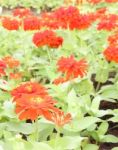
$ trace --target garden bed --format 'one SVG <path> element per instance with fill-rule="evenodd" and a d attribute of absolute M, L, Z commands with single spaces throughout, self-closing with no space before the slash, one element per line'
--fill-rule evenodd
<path fill-rule="evenodd" d="M 117 150 L 118 148 L 118 62 L 118 4 L 117 0 L 110 0 L 64 1 L 59 1 L 54 0 L 42 2 L 39 0 L 34 1 L 30 0 L 29 2 L 23 1 L 22 6 L 21 5 L 22 0 L 13 2 L 1 1 L 0 5 L 3 9 L 0 18 L 0 92 L 1 93 L 0 100 L 0 113 L 0 146 L 1 150 L 40 150 Z"/>

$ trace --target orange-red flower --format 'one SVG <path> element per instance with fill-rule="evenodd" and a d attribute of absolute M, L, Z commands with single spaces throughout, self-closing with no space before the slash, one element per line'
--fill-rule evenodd
<path fill-rule="evenodd" d="M 6 75 L 5 71 L 6 67 L 6 65 L 4 61 L 2 60 L 0 60 L 0 77 Z"/>
<path fill-rule="evenodd" d="M 6 68 L 6 63 L 2 60 L 0 60 L 0 68 Z"/>
<path fill-rule="evenodd" d="M 24 30 L 39 30 L 41 26 L 41 24 L 39 18 L 35 16 L 29 16 L 25 18 L 24 18 L 23 22 L 23 26 Z"/>
<path fill-rule="evenodd" d="M 98 25 L 97 29 L 100 30 L 106 30 L 110 31 L 118 27 L 118 15 L 112 14 L 111 15 L 107 15 L 101 18 L 101 19 Z"/>
<path fill-rule="evenodd" d="M 86 0 L 89 2 L 93 4 L 97 4 L 102 2 L 104 0 Z"/>
<path fill-rule="evenodd" d="M 72 22 L 73 21 L 74 23 L 74 20 L 78 20 L 77 19 L 80 14 L 80 13 L 77 7 L 71 6 L 67 7 L 68 8 L 64 7 L 61 7 L 54 11 L 53 13 L 53 17 L 57 20 L 59 21 L 61 27 L 64 28 L 68 28 L 71 21 Z"/>
<path fill-rule="evenodd" d="M 18 72 L 19 73 L 10 73 L 10 79 L 12 79 L 17 80 L 22 78 L 22 73 Z"/>
<path fill-rule="evenodd" d="M 87 64 L 86 60 L 82 59 L 78 61 L 76 60 L 75 59 L 73 55 L 70 55 L 72 56 L 65 58 L 67 57 L 61 57 L 58 62 L 57 64 L 58 66 L 58 71 L 59 71 L 65 75 L 65 79 L 69 80 L 70 79 L 77 78 L 78 76 L 83 77 L 86 73 L 88 64 L 87 66 Z"/>
<path fill-rule="evenodd" d="M 2 20 L 2 26 L 7 29 L 10 30 L 18 30 L 20 26 L 20 23 L 17 19 L 8 17 L 4 17 Z"/>
<path fill-rule="evenodd" d="M 13 95 L 13 100 L 15 101 L 23 95 L 26 94 L 43 95 L 41 96 L 46 95 L 48 95 L 46 88 L 39 84 L 35 82 L 27 82 L 23 84 L 22 84 L 16 88 L 11 91 L 12 97 Z"/>
<path fill-rule="evenodd" d="M 32 13 L 30 9 L 28 8 L 17 8 L 12 11 L 12 12 L 14 16 L 16 16 L 21 17 L 19 18 L 25 17 L 29 15 L 32 15 Z"/>
<path fill-rule="evenodd" d="M 97 11 L 95 13 L 95 17 L 96 19 L 100 19 L 104 17 L 106 15 L 107 9 L 108 8 L 105 7 L 97 9 Z"/>
<path fill-rule="evenodd" d="M 14 68 L 19 66 L 20 64 L 20 62 L 11 56 L 7 56 L 3 58 L 3 60 L 6 64 L 7 66 L 8 64 L 8 67 L 13 69 Z"/>
<path fill-rule="evenodd" d="M 43 12 L 40 16 L 40 20 L 41 24 L 42 27 L 46 27 L 50 29 L 55 29 L 62 28 L 66 29 L 69 28 L 70 30 L 79 29 L 77 30 L 82 30 L 88 28 L 92 23 L 95 19 L 93 19 L 93 15 L 94 16 L 92 13 L 86 14 L 80 14 L 80 12 L 78 8 L 73 6 L 68 6 L 70 7 L 61 7 L 57 9 L 56 10 L 49 13 L 50 12 L 44 13 Z M 83 1 L 81 0 L 78 2 L 80 3 Z"/>
<path fill-rule="evenodd" d="M 72 119 L 71 114 L 70 113 L 64 114 L 64 112 L 63 111 L 58 109 L 58 110 L 50 112 L 52 111 L 50 111 L 46 112 L 45 110 L 44 117 L 48 120 L 53 122 L 57 125 L 55 126 L 62 127 L 66 124 L 70 123 Z"/>
<path fill-rule="evenodd" d="M 56 101 L 53 100 L 52 97 L 45 95 L 28 94 L 23 94 L 20 98 L 17 99 L 16 104 L 16 112 L 19 116 L 20 121 L 21 120 L 25 120 L 29 119 L 34 120 L 38 118 L 38 116 L 42 116 L 45 110 L 48 111 L 53 110 L 51 109 L 55 109 L 54 106 L 56 102 Z"/>
<path fill-rule="evenodd" d="M 103 53 L 105 57 L 108 61 L 113 61 L 117 63 L 118 63 L 118 47 L 112 46 L 112 45 L 108 47 L 108 49 L 107 47 Z"/>
<path fill-rule="evenodd" d="M 65 77 L 59 77 L 52 82 L 57 85 L 63 83 L 67 81 L 68 80 L 63 78 Z"/>
<path fill-rule="evenodd" d="M 16 112 L 19 116 L 19 119 L 24 120 L 29 119 L 34 120 L 39 116 L 43 115 L 44 111 L 49 111 L 57 109 L 54 106 L 56 102 L 48 93 L 46 88 L 41 85 L 37 83 L 31 82 L 26 82 L 15 89 L 11 91 L 11 95 L 13 96 L 13 101 L 17 102 L 16 103 Z"/>
<path fill-rule="evenodd" d="M 63 39 L 62 37 L 58 36 L 57 36 L 55 32 L 49 30 L 45 30 L 45 31 L 35 33 L 33 37 L 33 40 L 34 44 L 38 47 L 46 46 L 46 45 L 53 48 L 57 48 L 62 45 Z"/>
<path fill-rule="evenodd" d="M 108 41 L 110 45 L 114 45 L 118 46 L 118 32 L 116 33 L 115 34 L 108 37 Z"/>
<path fill-rule="evenodd" d="M 118 2 L 118 0 L 104 0 L 108 3 L 113 3 Z"/>
<path fill-rule="evenodd" d="M 84 14 L 84 15 L 81 14 L 79 15 L 75 18 L 71 19 L 69 23 L 69 27 L 71 30 L 76 29 L 80 30 L 87 29 L 89 26 L 90 28 L 90 26 L 94 20 L 90 17 L 92 17 L 91 14 L 86 14 L 88 15 Z"/>

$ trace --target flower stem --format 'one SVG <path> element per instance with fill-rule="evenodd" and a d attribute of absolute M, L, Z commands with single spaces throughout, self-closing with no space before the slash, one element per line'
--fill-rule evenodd
<path fill-rule="evenodd" d="M 96 87 L 96 91 L 97 93 L 99 89 L 101 84 L 99 81 Z"/>
<path fill-rule="evenodd" d="M 34 137 L 36 142 L 38 142 L 39 138 L 39 134 L 38 125 L 38 118 L 34 123 L 35 128 Z"/>
<path fill-rule="evenodd" d="M 56 132 L 57 130 L 55 141 L 54 149 L 57 150 L 58 142 L 60 135 L 60 130 L 57 126 L 56 128 Z"/>
<path fill-rule="evenodd" d="M 46 48 L 47 54 L 50 62 L 51 62 L 51 58 L 50 53 L 48 48 Z"/>

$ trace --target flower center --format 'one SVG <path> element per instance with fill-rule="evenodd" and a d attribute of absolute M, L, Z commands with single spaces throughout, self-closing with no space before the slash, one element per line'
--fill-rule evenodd
<path fill-rule="evenodd" d="M 34 97 L 36 96 L 33 97 L 29 100 L 32 100 L 30 101 L 35 103 L 38 104 L 40 103 L 44 100 L 42 98 L 38 97 Z"/>
<path fill-rule="evenodd" d="M 32 86 L 30 85 L 26 87 L 27 91 L 30 92 L 32 91 Z"/>

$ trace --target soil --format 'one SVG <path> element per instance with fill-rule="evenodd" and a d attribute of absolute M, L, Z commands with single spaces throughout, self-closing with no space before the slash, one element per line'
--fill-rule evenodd
<path fill-rule="evenodd" d="M 100 109 L 105 110 L 110 109 L 114 110 L 112 109 L 118 109 L 118 103 L 114 103 L 110 102 L 102 101 L 100 107 Z M 108 134 L 111 134 L 117 137 L 118 137 L 118 124 L 116 123 L 109 122 L 109 127 Z M 112 148 L 118 147 L 118 142 L 117 144 L 109 143 L 103 143 L 102 145 L 101 143 L 100 150 L 112 150 Z M 107 119 L 111 116 L 105 116 L 104 119 Z"/>

